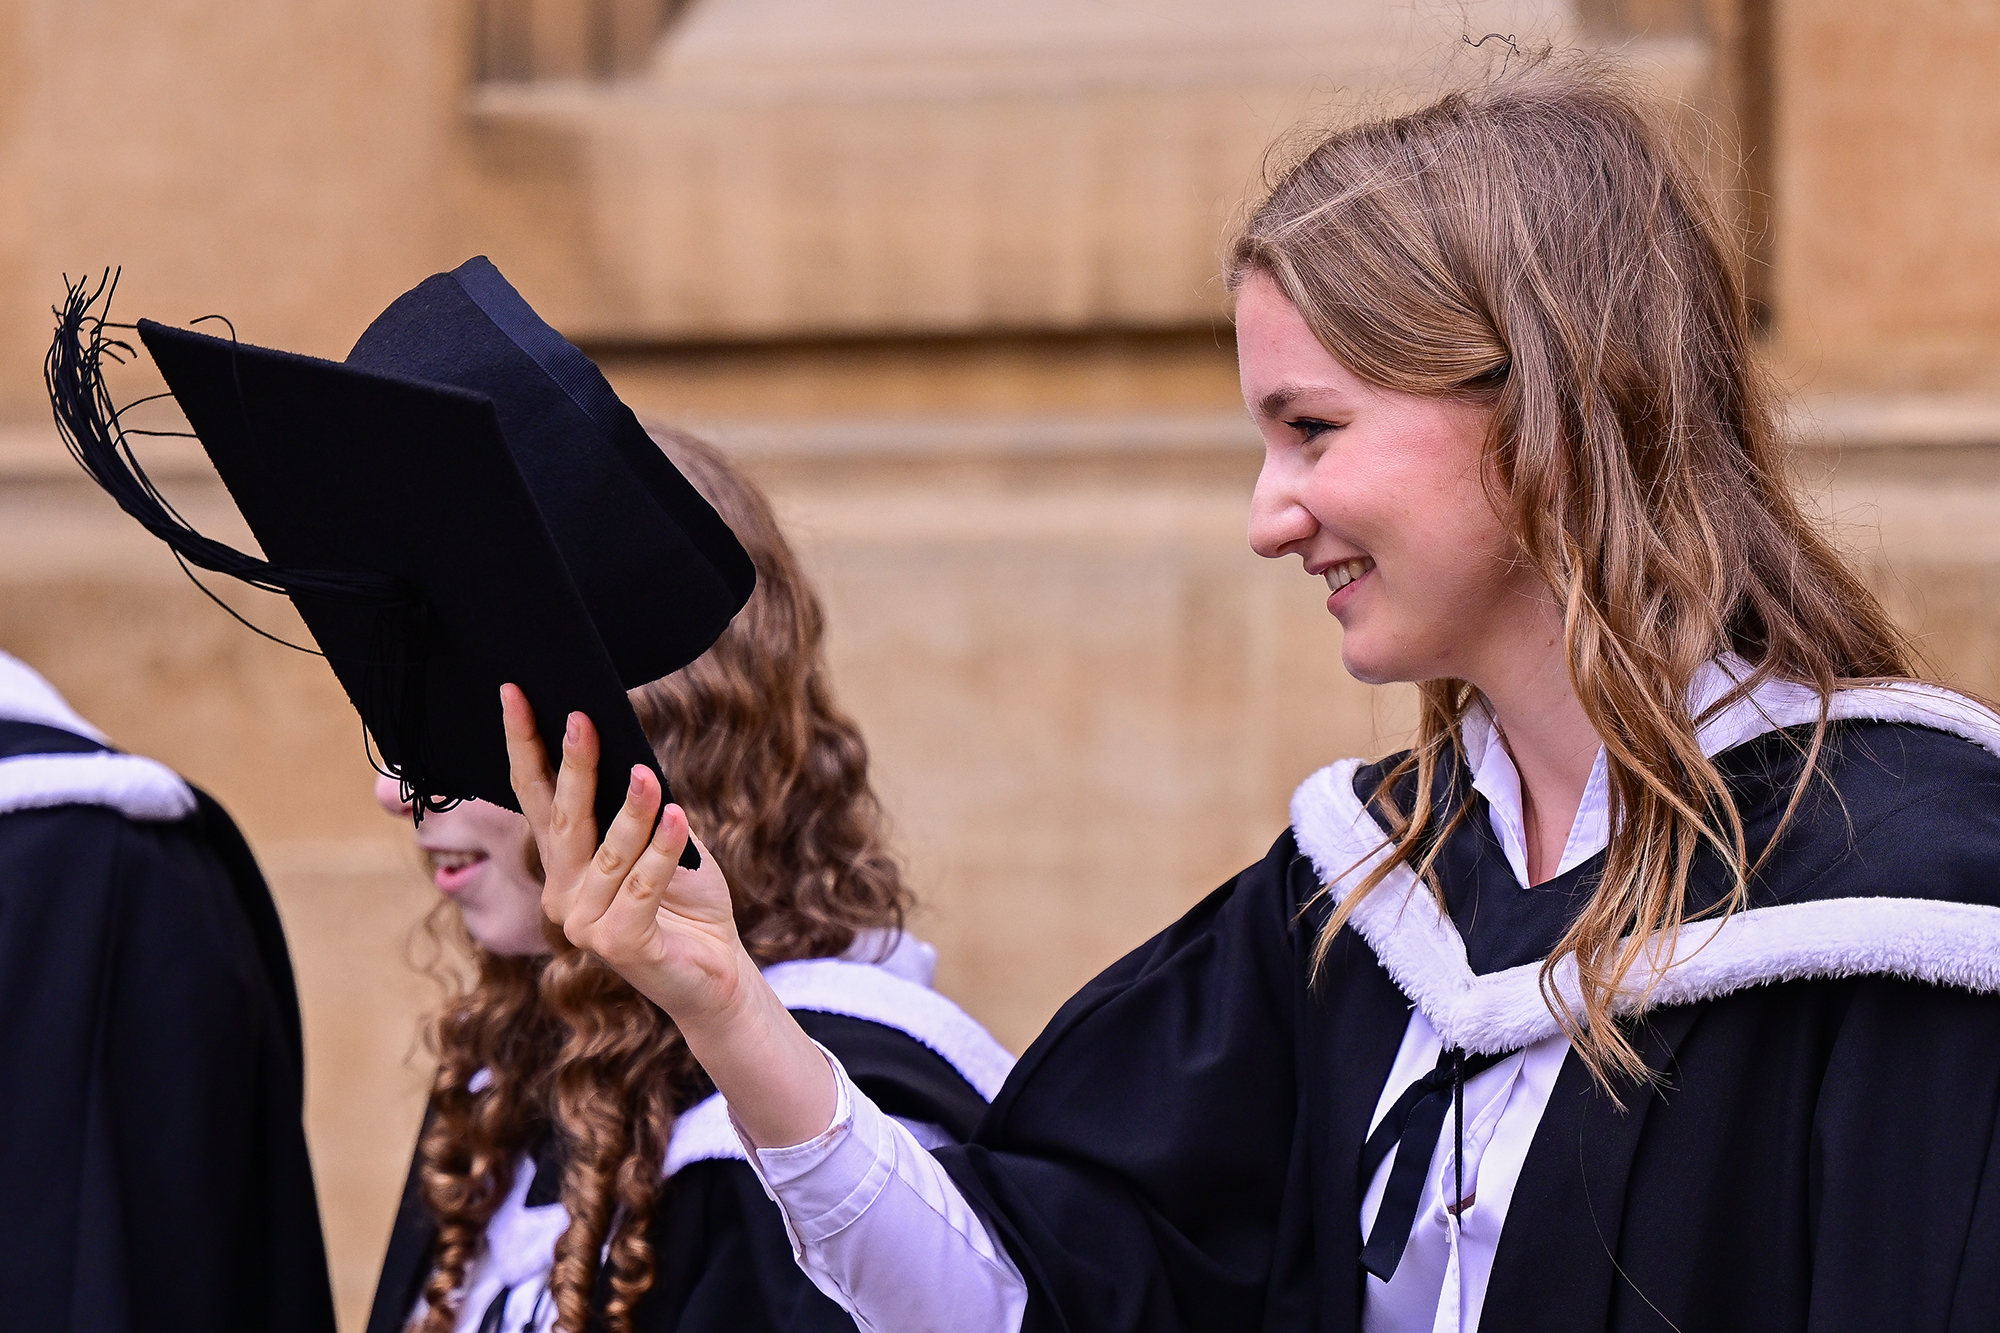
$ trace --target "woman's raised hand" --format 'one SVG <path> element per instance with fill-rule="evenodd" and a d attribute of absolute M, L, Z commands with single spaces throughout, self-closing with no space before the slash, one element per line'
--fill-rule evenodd
<path fill-rule="evenodd" d="M 745 976 L 757 976 L 736 933 L 729 888 L 713 856 L 703 854 L 699 870 L 687 871 L 677 863 L 690 832 L 681 807 L 669 804 L 654 827 L 662 796 L 657 776 L 639 766 L 629 776 L 626 801 L 599 845 L 594 815 L 599 743 L 594 726 L 582 713 L 569 716 L 559 772 L 552 772 L 529 702 L 517 687 L 502 687 L 502 708 L 515 792 L 535 838 L 544 871 L 543 909 L 573 944 L 599 957 L 685 1027 L 722 1018 L 739 1000 Z"/>
<path fill-rule="evenodd" d="M 630 776 L 627 798 L 600 846 L 593 813 L 599 751 L 595 727 L 579 713 L 568 719 L 560 771 L 553 774 L 530 707 L 520 689 L 508 684 L 500 692 L 514 788 L 537 843 L 545 874 L 543 907 L 572 943 L 596 955 L 671 1016 L 754 1143 L 770 1148 L 803 1143 L 828 1128 L 838 1098 L 830 1065 L 767 984 L 737 937 L 729 888 L 713 856 L 703 847 L 700 868 L 691 872 L 677 864 L 689 832 L 683 811 L 670 804 L 652 828 L 662 797 L 655 774 L 637 767 Z"/>

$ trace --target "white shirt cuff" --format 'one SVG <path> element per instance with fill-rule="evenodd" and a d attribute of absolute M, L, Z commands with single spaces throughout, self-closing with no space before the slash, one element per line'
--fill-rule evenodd
<path fill-rule="evenodd" d="M 731 1115 L 748 1161 L 769 1196 L 778 1204 L 796 1261 L 818 1288 L 872 1333 L 924 1333 L 947 1326 L 965 1333 L 1016 1333 L 1024 1320 L 1026 1283 L 942 1167 L 904 1124 L 886 1114 L 854 1086 L 838 1060 L 821 1047 L 836 1078 L 836 1106 L 828 1128 L 803 1144 L 771 1149 L 758 1148 Z"/>

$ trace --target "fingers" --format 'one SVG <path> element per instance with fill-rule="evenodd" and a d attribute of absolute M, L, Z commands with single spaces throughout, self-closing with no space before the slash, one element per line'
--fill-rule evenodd
<path fill-rule="evenodd" d="M 686 1014 L 718 1019 L 739 1002 L 746 968 L 753 983 L 757 976 L 736 932 L 729 887 L 713 857 L 704 855 L 701 870 L 691 872 L 678 867 L 679 855 L 691 842 L 684 811 L 672 804 L 661 810 L 657 830 L 647 828 L 662 795 L 658 778 L 646 767 L 635 767 L 627 796 L 606 840 L 581 877 L 561 926 L 569 941 L 599 958 L 678 1021 Z"/>
<path fill-rule="evenodd" d="M 663 818 L 663 830 L 646 854 L 648 858 L 657 855 L 671 858 L 674 872 L 671 876 L 669 909 L 685 920 L 734 936 L 735 928 L 733 899 L 729 884 L 714 856 L 692 832 L 686 835 L 686 843 L 700 850 L 700 864 L 690 871 L 680 860 L 683 846 L 678 834 L 671 840 L 666 838 Z M 668 806 L 669 812 L 684 823 L 685 815 L 678 807 Z"/>
<path fill-rule="evenodd" d="M 537 829 L 547 824 L 555 787 L 555 778 L 530 705 L 524 693 L 515 685 L 504 684 L 500 692 L 503 724 L 510 764 L 510 779 L 518 800 L 531 825 Z"/>
<path fill-rule="evenodd" d="M 567 719 L 560 768 L 552 772 L 531 706 L 520 688 L 510 684 L 501 688 L 501 704 L 510 762 L 510 778 L 533 835 L 543 871 L 543 908 L 552 920 L 565 924 L 575 909 L 573 900 L 584 883 L 598 845 L 594 807 L 600 746 L 596 730 L 585 715 L 573 712 Z M 644 815 L 616 821 L 614 825 L 642 820 L 636 832 L 628 828 L 623 835 L 627 863 L 642 850 L 659 797 L 655 789 L 648 798 Z"/>
<path fill-rule="evenodd" d="M 608 942 L 646 937 L 656 927 L 659 910 L 678 869 L 677 862 L 689 834 L 684 812 L 676 805 L 668 805 L 660 818 L 658 827 L 625 876 L 602 914 L 599 935 Z"/>
<path fill-rule="evenodd" d="M 605 915 L 634 866 L 645 852 L 662 795 L 657 777 L 643 766 L 635 766 L 630 776 L 626 798 L 603 841 L 579 868 L 581 873 L 558 876 L 551 874 L 544 883 L 544 908 L 561 923 L 572 942 L 588 947 L 578 933 L 590 930 Z"/>
<path fill-rule="evenodd" d="M 600 748 L 597 732 L 588 717 L 581 713 L 570 713 L 565 731 L 561 764 L 557 774 L 549 818 L 551 833 L 572 854 L 581 853 L 576 859 L 586 858 L 597 841 L 595 806 Z"/>

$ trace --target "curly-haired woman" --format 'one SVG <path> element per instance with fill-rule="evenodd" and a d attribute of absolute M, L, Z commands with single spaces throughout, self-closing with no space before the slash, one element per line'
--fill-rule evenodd
<path fill-rule="evenodd" d="M 669 1016 L 545 925 L 540 867 L 524 819 L 479 801 L 425 816 L 417 839 L 443 895 L 433 928 L 463 927 L 475 975 L 440 1012 L 432 1032 L 440 1067 L 376 1297 L 368 1333 L 612 1329 L 612 1333 L 851 1330 L 851 1319 L 799 1272 L 781 1216 L 745 1163 L 728 1115 Z M 712 649 L 680 672 L 632 692 L 634 706 L 679 798 L 703 832 L 710 862 L 727 874 L 736 930 L 800 1022 L 926 1145 L 966 1138 L 1012 1061 L 978 1024 L 929 987 L 932 951 L 901 928 L 909 896 L 885 844 L 861 735 L 832 702 L 821 652 L 822 610 L 763 496 L 708 443 L 663 429 L 654 436 L 734 531 L 756 565 L 757 590 Z M 409 817 L 395 781 L 382 779 L 377 795 L 392 814 Z"/>
<path fill-rule="evenodd" d="M 516 778 L 566 931 L 668 1010 L 738 1115 L 811 1267 L 875 1330 L 1344 1333 L 1969 1332 L 1996 1327 L 2000 1280 L 2000 716 L 1917 676 L 1907 641 L 1793 497 L 1728 232 L 1668 133 L 1615 73 L 1583 61 L 1533 61 L 1405 115 L 1322 134 L 1249 217 L 1229 270 L 1243 393 L 1266 449 L 1248 520 L 1252 547 L 1325 580 L 1345 666 L 1360 680 L 1418 682 L 1422 708 L 1412 749 L 1376 762 L 1342 761 L 1307 780 L 1272 851 L 1078 994 L 1026 1054 L 969 1146 L 924 1154 L 803 1036 L 739 949 L 711 887 L 673 870 L 684 827 L 645 772 L 600 850 L 577 830 L 594 786 L 591 732 L 574 725 L 555 781 L 520 693 L 505 691 Z"/>

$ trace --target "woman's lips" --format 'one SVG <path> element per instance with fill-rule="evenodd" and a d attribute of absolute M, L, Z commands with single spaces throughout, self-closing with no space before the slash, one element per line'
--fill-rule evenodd
<path fill-rule="evenodd" d="M 437 849 L 425 849 L 424 853 L 430 868 L 434 884 L 440 892 L 450 895 L 461 891 L 474 880 L 487 863 L 489 857 L 483 852 Z"/>
<path fill-rule="evenodd" d="M 1325 571 L 1324 576 L 1331 591 L 1327 603 L 1329 611 L 1337 615 L 1341 608 L 1354 597 L 1354 588 L 1375 568 L 1372 558 L 1363 557 L 1337 563 Z"/>

